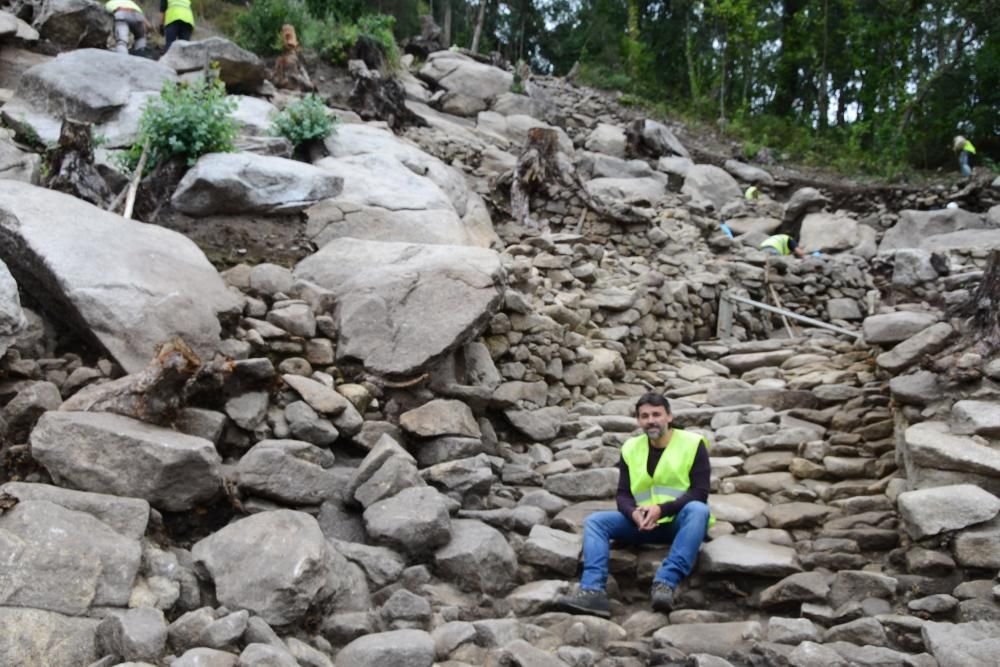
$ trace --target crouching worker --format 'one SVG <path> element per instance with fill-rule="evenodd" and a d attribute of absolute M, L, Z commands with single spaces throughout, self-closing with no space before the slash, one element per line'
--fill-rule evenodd
<path fill-rule="evenodd" d="M 109 0 L 105 5 L 106 10 L 113 14 L 116 45 L 116 53 L 129 54 L 128 43 L 130 33 L 134 38 L 133 53 L 144 56 L 146 52 L 146 40 L 147 28 L 151 27 L 140 6 L 132 0 Z"/>
<path fill-rule="evenodd" d="M 562 596 L 556 601 L 557 607 L 570 612 L 610 617 L 609 600 L 605 589 L 609 571 L 610 540 L 631 544 L 670 544 L 670 549 L 655 575 L 651 590 L 652 607 L 657 611 L 668 612 L 673 609 L 675 588 L 692 571 L 707 529 L 714 521 L 707 504 L 710 486 L 710 465 L 707 442 L 698 434 L 671 427 L 672 416 L 668 400 L 658 393 L 647 393 L 638 400 L 636 407 L 637 422 L 643 433 L 628 440 L 622 445 L 617 496 L 618 511 L 594 512 L 584 522 L 583 553 L 583 572 L 578 590 L 573 594 Z"/>

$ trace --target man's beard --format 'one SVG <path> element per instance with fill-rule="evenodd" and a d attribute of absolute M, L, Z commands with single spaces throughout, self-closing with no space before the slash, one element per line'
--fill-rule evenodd
<path fill-rule="evenodd" d="M 650 440 L 656 440 L 663 434 L 664 430 L 657 426 L 652 426 L 645 429 L 644 430 L 645 433 Z"/>

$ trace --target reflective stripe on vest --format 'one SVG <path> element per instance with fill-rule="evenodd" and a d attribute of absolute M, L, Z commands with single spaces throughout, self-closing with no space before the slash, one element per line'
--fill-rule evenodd
<path fill-rule="evenodd" d="M 976 150 L 970 140 L 966 140 L 962 148 L 963 151 L 966 151 L 972 154 L 976 154 Z"/>
<path fill-rule="evenodd" d="M 638 506 L 668 503 L 682 496 L 690 487 L 690 470 L 703 438 L 699 434 L 679 429 L 672 429 L 670 442 L 662 454 L 654 472 L 654 476 L 650 477 L 647 468 L 647 462 L 650 447 L 648 437 L 644 434 L 629 439 L 622 445 L 622 457 L 628 469 L 630 480 L 630 490 Z M 668 523 L 673 520 L 672 516 L 660 518 L 658 524 Z M 710 525 L 714 524 L 714 517 L 710 517 Z"/>
<path fill-rule="evenodd" d="M 143 13 L 142 8 L 137 4 L 131 0 L 110 0 L 105 4 L 105 8 L 112 13 L 122 9 L 134 11 L 139 13 Z"/>
<path fill-rule="evenodd" d="M 195 23 L 190 0 L 167 0 L 167 9 L 165 13 L 164 24 L 167 25 L 175 21 L 182 21 L 194 27 Z"/>
<path fill-rule="evenodd" d="M 789 255 L 791 251 L 790 251 L 788 243 L 790 239 L 790 235 L 780 234 L 778 235 L 774 235 L 768 238 L 759 245 L 758 248 L 763 249 L 769 247 L 771 247 L 778 251 L 779 254 L 784 255 Z"/>

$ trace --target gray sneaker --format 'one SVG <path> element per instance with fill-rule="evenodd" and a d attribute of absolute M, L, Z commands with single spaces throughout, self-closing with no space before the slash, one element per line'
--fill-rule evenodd
<path fill-rule="evenodd" d="M 606 592 L 602 590 L 595 590 L 577 589 L 573 594 L 558 596 L 555 603 L 557 607 L 565 611 L 576 614 L 588 614 L 607 619 L 610 618 L 610 603 Z"/>
<path fill-rule="evenodd" d="M 674 589 L 664 582 L 655 581 L 652 586 L 650 595 L 653 609 L 663 613 L 668 613 L 674 609 Z"/>

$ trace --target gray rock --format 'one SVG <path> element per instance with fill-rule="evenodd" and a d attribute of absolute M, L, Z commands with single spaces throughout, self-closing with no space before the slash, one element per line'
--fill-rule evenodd
<path fill-rule="evenodd" d="M 941 388 L 936 374 L 929 371 L 920 370 L 904 375 L 893 377 L 890 381 L 889 386 L 894 399 L 901 404 L 926 405 L 941 398 Z"/>
<path fill-rule="evenodd" d="M 498 95 L 510 92 L 514 75 L 501 69 L 480 63 L 460 53 L 444 50 L 431 53 L 419 73 L 421 78 L 431 80 L 446 91 L 455 92 L 474 98 L 489 100 Z"/>
<path fill-rule="evenodd" d="M 598 123 L 588 136 L 584 145 L 586 150 L 619 158 L 624 158 L 626 141 L 625 131 L 621 127 L 605 123 Z"/>
<path fill-rule="evenodd" d="M 447 499 L 434 489 L 429 487 L 408 488 L 392 497 L 378 502 L 366 509 L 363 515 L 367 532 L 375 540 L 412 555 L 427 553 L 448 543 L 451 538 L 451 524 Z"/>
<path fill-rule="evenodd" d="M 937 661 L 940 667 L 987 667 L 996 663 L 996 657 L 1000 648 L 1000 622 L 992 621 L 974 621 L 976 622 L 954 624 L 948 623 L 929 622 L 922 625 L 921 633 L 924 644 Z"/>
<path fill-rule="evenodd" d="M 945 531 L 962 529 L 975 524 L 990 520 L 1000 513 L 1000 498 L 972 484 L 963 484 L 907 491 L 900 494 L 897 499 L 900 515 L 910 536 L 915 539 L 920 539 L 938 534 Z"/>
<path fill-rule="evenodd" d="M 435 660 L 435 644 L 430 634 L 421 630 L 399 630 L 372 634 L 357 638 L 345 646 L 337 655 L 338 663 L 355 667 L 431 667 Z"/>
<path fill-rule="evenodd" d="M 891 599 L 896 593 L 897 582 L 895 578 L 878 573 L 856 570 L 840 570 L 833 577 L 829 599 L 831 605 L 836 608 L 850 601 L 858 601 L 868 598 Z"/>
<path fill-rule="evenodd" d="M 381 436 L 362 461 L 360 465 L 356 468 L 347 491 L 347 496 L 353 498 L 355 491 L 366 482 L 391 458 L 398 457 L 412 464 L 417 463 L 412 455 L 397 442 L 392 435 L 386 433 Z"/>
<path fill-rule="evenodd" d="M 861 618 L 829 628 L 823 635 L 823 641 L 827 643 L 843 641 L 864 646 L 886 646 L 890 643 L 880 622 L 873 618 Z"/>
<path fill-rule="evenodd" d="M 273 625 L 283 625 L 300 619 L 321 592 L 328 587 L 330 571 L 328 546 L 316 520 L 307 514 L 287 509 L 259 513 L 237 521 L 196 543 L 191 550 L 196 562 L 205 567 L 213 581 L 219 601 L 226 606 L 249 610 Z M 324 590 L 328 594 L 336 591 Z"/>
<path fill-rule="evenodd" d="M 44 666 L 67 665 L 89 665 L 101 657 L 97 647 L 96 634 L 99 620 L 22 607 L 12 607 L 0 606 L 0 624 L 5 629 L 0 635 L 0 664 L 25 666 L 32 665 Z"/>
<path fill-rule="evenodd" d="M 196 640 L 199 645 L 222 650 L 227 650 L 235 648 L 237 641 L 242 637 L 248 626 L 249 614 L 248 610 L 241 610 L 224 615 L 214 621 L 205 628 Z"/>
<path fill-rule="evenodd" d="M 312 379 L 292 374 L 286 374 L 281 377 L 285 383 L 299 394 L 305 402 L 309 404 L 313 409 L 322 414 L 336 416 L 342 413 L 350 407 L 350 402 L 334 389 Z"/>
<path fill-rule="evenodd" d="M 291 335 L 306 338 L 313 338 L 316 334 L 317 325 L 315 317 L 309 305 L 303 302 L 287 302 L 279 306 L 277 305 L 267 314 L 266 321 L 279 327 Z"/>
<path fill-rule="evenodd" d="M 952 547 L 956 560 L 961 566 L 988 569 L 1000 569 L 1000 519 L 995 518 L 990 522 L 962 530 L 955 537 Z"/>
<path fill-rule="evenodd" d="M 801 502 L 793 502 L 773 505 L 763 512 L 771 528 L 805 528 L 814 526 L 822 522 L 838 511 L 833 508 L 823 505 Z"/>
<path fill-rule="evenodd" d="M 969 229 L 981 229 L 987 226 L 982 216 L 959 209 L 941 209 L 928 211 L 906 210 L 900 212 L 899 221 L 885 233 L 879 247 L 879 253 L 888 253 L 903 248 L 924 248 L 928 250 L 935 250 L 933 243 L 929 241 L 929 237 Z"/>
<path fill-rule="evenodd" d="M 125 537 L 89 513 L 69 509 L 45 500 L 23 500 L 0 516 L 0 558 L 5 564 L 4 585 L 0 590 L 0 605 L 41 609 L 79 616 L 93 606 L 126 606 L 140 565 L 141 549 L 137 539 Z M 53 623 L 54 619 L 46 617 L 38 623 Z"/>
<path fill-rule="evenodd" d="M 582 549 L 582 535 L 554 529 L 544 525 L 537 525 L 532 528 L 528 539 L 524 544 L 521 550 L 520 555 L 523 562 L 533 564 L 564 575 L 570 578 L 576 574 Z"/>
<path fill-rule="evenodd" d="M 167 638 L 167 624 L 163 614 L 159 609 L 137 608 L 117 613 L 113 613 L 104 618 L 98 627 L 99 642 L 105 652 L 118 656 L 123 662 L 134 661 L 156 662 L 165 652 Z"/>
<path fill-rule="evenodd" d="M 931 251 L 914 248 L 898 249 L 894 254 L 894 265 L 892 279 L 892 285 L 897 288 L 912 288 L 937 279 L 938 275 L 931 262 Z"/>
<path fill-rule="evenodd" d="M 784 207 L 784 211 L 783 222 L 792 223 L 797 221 L 807 212 L 821 209 L 824 205 L 828 204 L 830 200 L 817 189 L 810 187 L 803 187 L 795 191 Z"/>
<path fill-rule="evenodd" d="M 827 312 L 830 319 L 837 319 L 851 321 L 855 321 L 862 320 L 864 316 L 858 303 L 854 298 L 833 298 L 828 300 L 827 305 Z"/>
<path fill-rule="evenodd" d="M 709 505 L 713 515 L 720 521 L 726 521 L 732 523 L 748 523 L 762 514 L 767 507 L 767 503 L 754 495 L 743 493 L 734 493 L 730 494 L 712 494 L 709 498 Z"/>
<path fill-rule="evenodd" d="M 215 214 L 261 213 L 295 213 L 322 199 L 336 196 L 342 190 L 343 182 L 341 178 L 315 166 L 284 158 L 246 153 L 212 153 L 203 156 L 184 176 L 171 198 L 173 206 L 186 214 L 199 217 Z"/>
<path fill-rule="evenodd" d="M 91 515 L 125 537 L 138 540 L 144 536 L 148 522 L 150 509 L 148 502 L 140 499 L 71 490 L 49 485 L 19 482 L 8 482 L 0 487 L 0 494 L 7 494 L 22 501 L 35 500 L 44 500 L 63 507 L 72 511 L 83 512 Z"/>
<path fill-rule="evenodd" d="M 425 481 L 412 461 L 406 458 L 396 456 L 387 460 L 372 475 L 356 488 L 353 495 L 354 499 L 366 509 L 377 502 L 393 496 L 405 489 L 424 485 Z"/>
<path fill-rule="evenodd" d="M 796 645 L 806 641 L 818 641 L 820 638 L 818 629 L 812 621 L 804 618 L 794 618 L 772 617 L 768 619 L 767 632 L 767 640 L 771 642 Z"/>
<path fill-rule="evenodd" d="M 41 155 L 20 150 L 4 132 L 0 132 L 0 178 L 20 181 L 36 185 L 40 182 Z"/>
<path fill-rule="evenodd" d="M 231 653 L 209 648 L 198 647 L 190 649 L 178 658 L 171 662 L 171 667 L 236 667 L 237 663 L 237 656 Z"/>
<path fill-rule="evenodd" d="M 652 636 L 657 647 L 674 647 L 685 653 L 705 653 L 721 657 L 728 655 L 732 651 L 747 651 L 753 643 L 763 639 L 764 633 L 761 624 L 757 621 L 706 623 L 692 623 L 676 625 L 668 625 L 656 631 Z"/>
<path fill-rule="evenodd" d="M 645 119 L 642 130 L 642 143 L 652 153 L 654 157 L 667 156 L 671 154 L 684 158 L 690 158 L 689 152 L 677 138 L 671 130 L 661 123 L 651 119 Z"/>
<path fill-rule="evenodd" d="M 477 438 L 481 436 L 480 428 L 470 408 L 462 401 L 443 399 L 434 399 L 417 408 L 408 411 L 400 415 L 400 426 L 413 436 L 430 438 L 445 436 L 472 437 Z"/>
<path fill-rule="evenodd" d="M 788 656 L 789 664 L 793 667 L 848 667 L 848 663 L 833 649 L 811 641 L 807 641 L 798 645 Z"/>
<path fill-rule="evenodd" d="M 261 263 L 252 267 L 249 272 L 249 287 L 251 291 L 260 295 L 273 296 L 278 293 L 288 294 L 292 290 L 294 283 L 294 278 L 289 268 L 269 263 Z"/>
<path fill-rule="evenodd" d="M 299 667 L 299 662 L 287 651 L 278 647 L 261 643 L 249 643 L 241 653 L 237 664 L 241 667 Z"/>
<path fill-rule="evenodd" d="M 212 442 L 109 413 L 79 413 L 47 412 L 30 435 L 33 455 L 55 477 L 67 480 L 79 489 L 93 491 L 110 491 L 117 495 L 146 499 L 152 506 L 172 511 L 186 510 L 215 497 L 221 489 L 221 459 Z"/>
<path fill-rule="evenodd" d="M 341 478 L 328 469 L 334 464 L 334 455 L 309 443 L 291 440 L 262 440 L 255 445 L 240 459 L 235 472 L 235 482 L 242 492 L 292 504 L 318 504 L 334 494 Z"/>
<path fill-rule="evenodd" d="M 13 442 L 22 442 L 27 436 L 38 420 L 45 412 L 57 409 L 62 402 L 59 390 L 52 382 L 29 382 L 0 411 L 0 415 L 6 424 L 6 437 Z"/>
<path fill-rule="evenodd" d="M 823 212 L 807 214 L 802 221 L 799 241 L 805 251 L 811 252 L 817 250 L 828 252 L 842 251 L 851 249 L 861 241 L 860 227 L 857 221 L 841 213 L 834 214 Z"/>
<path fill-rule="evenodd" d="M 387 548 L 343 541 L 331 541 L 332 546 L 347 559 L 361 567 L 372 583 L 379 587 L 383 587 L 397 581 L 405 568 L 406 563 L 400 555 L 392 550 Z"/>
<path fill-rule="evenodd" d="M 339 438 L 339 431 L 328 420 L 321 418 L 305 401 L 296 401 L 286 406 L 283 415 L 288 425 L 288 429 L 293 438 L 305 441 L 321 447 L 331 445 Z"/>
<path fill-rule="evenodd" d="M 46 0 L 40 7 L 33 21 L 34 26 L 38 29 L 40 36 L 65 50 L 92 47 L 104 48 L 114 25 L 109 13 L 97 3 L 87 0 Z"/>
<path fill-rule="evenodd" d="M 196 41 L 176 40 L 160 59 L 160 63 L 172 68 L 179 74 L 200 71 L 210 64 L 218 70 L 218 76 L 229 91 L 251 93 L 256 92 L 266 77 L 266 66 L 256 55 L 220 37 L 210 37 Z"/>
<path fill-rule="evenodd" d="M 499 531 L 479 521 L 458 519 L 451 522 L 452 536 L 449 542 L 434 553 L 435 568 L 443 578 L 465 590 L 494 594 L 499 594 L 513 587 L 518 567 L 517 558 L 509 543 Z"/>
<path fill-rule="evenodd" d="M 332 242 L 317 253 L 299 263 L 295 275 L 332 290 L 336 294 L 339 338 L 337 349 L 339 357 L 360 358 L 369 370 L 382 374 L 408 374 L 417 372 L 435 359 L 470 340 L 484 328 L 501 302 L 502 271 L 497 253 L 479 248 L 382 243 L 342 239 Z"/>
<path fill-rule="evenodd" d="M 925 329 L 938 321 L 939 317 L 936 313 L 916 311 L 899 311 L 891 313 L 874 315 L 865 319 L 862 325 L 865 341 L 872 344 L 880 345 L 895 343 L 905 340 Z"/>
<path fill-rule="evenodd" d="M 945 322 L 939 322 L 906 339 L 891 350 L 883 353 L 876 358 L 876 363 L 883 369 L 891 373 L 896 374 L 914 364 L 925 355 L 935 352 L 943 347 L 955 332 L 951 325 Z"/>
<path fill-rule="evenodd" d="M 1000 403 L 993 401 L 969 400 L 959 400 L 952 406 L 952 413 L 954 420 L 952 431 L 957 434 L 969 435 L 974 434 L 989 438 L 1000 437 Z"/>
<path fill-rule="evenodd" d="M 703 545 L 699 561 L 701 570 L 708 573 L 742 573 L 765 576 L 785 576 L 802 570 L 794 549 L 734 535 L 724 535 Z"/>
<path fill-rule="evenodd" d="M 618 468 L 597 468 L 551 475 L 545 478 L 544 489 L 558 496 L 571 500 L 577 500 L 600 499 L 613 497 L 617 488 L 618 478 Z"/>
<path fill-rule="evenodd" d="M 81 49 L 62 54 L 50 61 L 31 67 L 21 76 L 13 99 L 3 107 L 3 117 L 16 126 L 18 121 L 30 123 L 44 142 L 57 141 L 62 119 L 68 117 L 91 123 L 104 123 L 113 119 L 128 104 L 133 95 L 144 93 L 158 93 L 167 81 L 176 81 L 176 75 L 171 69 L 151 60 L 135 58 L 105 50 L 105 39 L 101 38 L 100 49 Z M 102 13 L 100 19 L 107 22 L 110 33 L 110 16 L 102 6 L 87 0 L 50 0 L 49 4 L 54 7 L 61 2 L 80 3 Z M 79 39 L 80 35 L 93 31 L 75 32 L 71 39 Z M 101 72 L 102 76 L 94 77 L 93 72 Z"/>
<path fill-rule="evenodd" d="M 790 575 L 773 585 L 763 590 L 760 595 L 761 606 L 766 607 L 794 601 L 824 601 L 829 593 L 832 576 L 819 572 L 802 572 Z"/>
<path fill-rule="evenodd" d="M 666 193 L 665 180 L 662 175 L 658 175 L 642 178 L 596 178 L 585 182 L 584 187 L 591 196 L 599 198 L 622 200 L 635 203 L 643 203 L 647 205 L 653 205 L 663 198 Z"/>
<path fill-rule="evenodd" d="M 4 260 L 24 290 L 50 306 L 67 323 L 97 340 L 127 372 L 138 372 L 148 364 L 160 343 L 180 335 L 199 355 L 210 357 L 219 344 L 219 313 L 235 312 L 239 304 L 198 247 L 183 235 L 156 225 L 138 223 L 124 224 L 121 218 L 68 195 L 8 180 L 0 191 L 0 259 Z"/>
<path fill-rule="evenodd" d="M 693 201 L 712 206 L 716 211 L 721 211 L 726 204 L 742 197 L 742 193 L 735 179 L 722 169 L 713 165 L 697 164 L 687 170 L 681 192 L 690 196 Z"/>
<path fill-rule="evenodd" d="M 239 427 L 249 431 L 257 429 L 264 421 L 267 412 L 269 401 L 268 393 L 263 391 L 241 393 L 226 401 L 224 408 L 226 415 Z"/>
<path fill-rule="evenodd" d="M 416 452 L 417 461 L 422 468 L 457 459 L 471 457 L 484 452 L 485 446 L 481 438 L 472 438 L 444 436 L 420 443 Z"/>
<path fill-rule="evenodd" d="M 441 489 L 449 496 L 460 502 L 468 494 L 483 497 L 487 496 L 491 486 L 495 479 L 489 458 L 484 453 L 477 456 L 440 463 L 420 471 L 420 476 L 428 483 Z"/>
<path fill-rule="evenodd" d="M 723 168 L 739 180 L 759 185 L 773 185 L 774 179 L 768 171 L 733 159 L 725 160 Z"/>
<path fill-rule="evenodd" d="M 505 415 L 519 431 L 536 441 L 546 442 L 555 438 L 567 417 L 567 410 L 559 406 L 552 406 L 536 410 L 529 411 L 523 410 L 511 410 L 505 411 Z"/>

